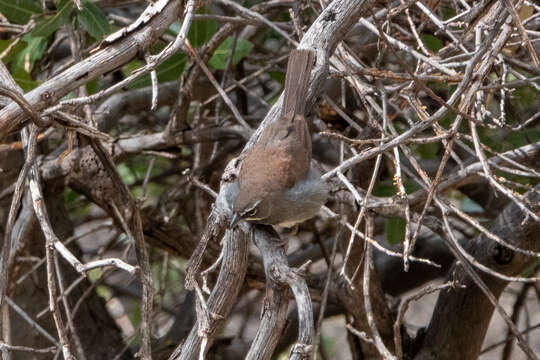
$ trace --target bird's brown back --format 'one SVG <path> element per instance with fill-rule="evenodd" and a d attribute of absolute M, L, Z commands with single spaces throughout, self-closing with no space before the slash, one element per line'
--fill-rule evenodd
<path fill-rule="evenodd" d="M 263 198 L 274 192 L 282 192 L 293 187 L 297 181 L 306 179 L 309 173 L 312 153 L 310 133 L 304 115 L 309 77 L 314 64 L 314 53 L 309 50 L 293 50 L 290 55 L 286 78 L 283 109 L 280 118 L 265 128 L 259 139 L 243 160 L 239 176 L 239 193 L 236 201 L 238 205 L 247 201 L 256 193 L 258 197 Z"/>

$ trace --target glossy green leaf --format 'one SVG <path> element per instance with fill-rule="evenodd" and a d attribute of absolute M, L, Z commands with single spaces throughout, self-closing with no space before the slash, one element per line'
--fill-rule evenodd
<path fill-rule="evenodd" d="M 24 37 L 27 44 L 25 48 L 16 55 L 14 65 L 15 70 L 22 69 L 28 73 L 32 71 L 35 61 L 41 58 L 47 47 L 47 39 L 40 37 L 33 38 L 29 37 Z"/>
<path fill-rule="evenodd" d="M 78 21 L 90 36 L 99 41 L 103 39 L 106 35 L 110 33 L 111 28 L 106 16 L 102 10 L 92 2 L 87 0 L 82 0 L 83 9 L 77 16 Z"/>
<path fill-rule="evenodd" d="M 29 20 L 32 15 L 41 13 L 42 11 L 41 7 L 38 1 L 32 0 L 0 0 L 0 13 L 6 17 L 9 21 L 18 24 L 26 24 Z"/>
<path fill-rule="evenodd" d="M 74 4 L 72 0 L 61 0 L 57 5 L 57 11 L 54 15 L 46 16 L 45 19 L 38 23 L 35 27 L 30 34 L 31 37 L 47 37 L 52 34 L 61 27 L 69 21 L 70 14 L 74 8 Z"/>
<path fill-rule="evenodd" d="M 228 37 L 215 51 L 212 57 L 209 62 L 212 67 L 219 70 L 224 70 L 226 66 L 228 57 L 230 56 L 231 50 L 233 43 L 233 37 Z M 246 40 L 239 38 L 236 43 L 236 47 L 232 61 L 233 65 L 237 64 L 240 60 L 249 54 L 253 48 L 253 44 Z"/>
<path fill-rule="evenodd" d="M 386 220 L 385 227 L 385 231 L 387 235 L 387 240 L 393 245 L 400 243 L 404 240 L 406 223 L 405 219 L 398 217 L 391 217 Z"/>

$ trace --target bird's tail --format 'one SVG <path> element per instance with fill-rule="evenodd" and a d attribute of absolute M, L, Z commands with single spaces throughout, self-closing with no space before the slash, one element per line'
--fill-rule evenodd
<path fill-rule="evenodd" d="M 308 85 L 312 68 L 313 68 L 315 60 L 315 55 L 312 50 L 302 49 L 296 49 L 291 51 L 289 57 L 285 83 L 284 98 L 284 103 L 282 111 L 282 116 L 286 116 L 292 114 L 293 119 L 295 115 L 304 115 L 306 105 Z"/>

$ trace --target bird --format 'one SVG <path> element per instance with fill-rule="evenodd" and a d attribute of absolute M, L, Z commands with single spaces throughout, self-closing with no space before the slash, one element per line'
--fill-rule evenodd
<path fill-rule="evenodd" d="M 321 179 L 321 173 L 311 165 L 312 153 L 311 137 L 304 114 L 306 110 L 307 93 L 310 75 L 315 63 L 315 53 L 310 49 L 296 49 L 291 51 L 288 62 L 282 110 L 279 118 L 264 129 L 259 139 L 246 154 L 240 166 L 238 177 L 238 191 L 233 204 L 233 214 L 229 227 L 233 228 L 241 219 L 256 224 L 275 225 L 283 227 L 292 227 L 315 216 L 326 201 L 328 194 L 327 183 Z"/>

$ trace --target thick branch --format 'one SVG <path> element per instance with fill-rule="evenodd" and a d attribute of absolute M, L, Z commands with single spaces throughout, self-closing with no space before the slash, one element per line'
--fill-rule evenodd
<path fill-rule="evenodd" d="M 466 274 L 462 266 L 458 264 L 449 271 L 449 278 L 455 278 L 467 287 L 441 292 L 421 348 L 415 359 L 473 359 L 478 357 L 494 308 L 485 295 Z M 540 244 L 537 240 L 540 229 L 540 224 L 534 221 L 531 217 L 527 218 L 514 203 L 510 203 L 489 230 L 517 247 L 534 251 L 540 251 Z M 534 262 L 535 258 L 507 249 L 498 244 L 481 234 L 475 241 L 470 242 L 468 251 L 481 263 L 501 273 L 509 275 L 518 275 Z M 483 280 L 495 296 L 499 297 L 509 282 L 488 275 L 482 274 Z M 536 203 L 535 213 L 539 213 L 540 185 L 533 190 L 529 191 L 526 197 L 532 204 Z"/>
<path fill-rule="evenodd" d="M 92 80 L 128 62 L 140 52 L 149 47 L 169 26 L 173 21 L 177 19 L 183 7 L 181 0 L 171 0 L 160 13 L 156 14 L 145 26 L 138 30 L 100 50 L 47 81 L 24 96 L 35 111 L 39 112 L 48 106 L 55 104 L 63 97 L 72 91 Z M 8 133 L 20 125 L 26 117 L 22 109 L 16 103 L 11 103 L 0 111 L 0 140 L 4 138 Z"/>

